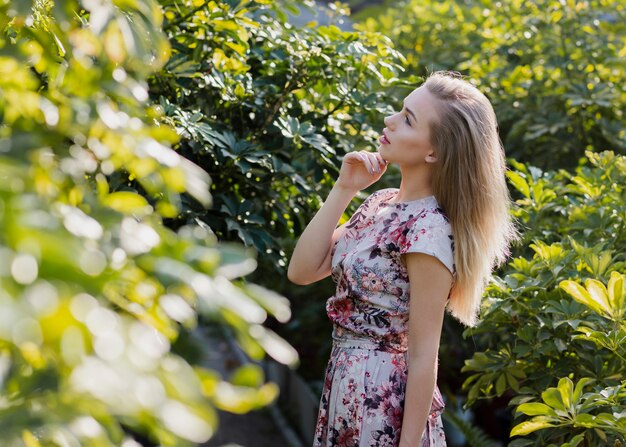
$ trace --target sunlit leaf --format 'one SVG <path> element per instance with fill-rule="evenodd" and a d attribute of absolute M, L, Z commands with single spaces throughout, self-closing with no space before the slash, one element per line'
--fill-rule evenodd
<path fill-rule="evenodd" d="M 557 426 L 557 423 L 553 419 L 546 417 L 541 416 L 537 416 L 532 419 L 528 421 L 523 422 L 515 426 L 511 431 L 510 436 L 521 436 L 526 435 L 539 430 L 551 427 Z"/>
<path fill-rule="evenodd" d="M 546 415 L 556 417 L 556 414 L 552 408 L 547 405 L 540 403 L 526 403 L 518 406 L 516 410 L 518 412 L 523 413 L 530 416 L 542 415 Z"/>
<path fill-rule="evenodd" d="M 521 192 L 524 197 L 530 198 L 530 188 L 526 180 L 520 173 L 513 171 L 507 171 L 507 176 L 516 189 Z"/>

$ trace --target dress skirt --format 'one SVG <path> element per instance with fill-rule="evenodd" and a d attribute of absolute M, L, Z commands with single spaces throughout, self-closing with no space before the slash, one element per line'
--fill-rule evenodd
<path fill-rule="evenodd" d="M 334 341 L 325 376 L 313 447 L 397 447 L 400 441 L 407 376 L 407 352 L 390 352 L 379 350 L 378 346 L 370 340 L 356 339 L 341 339 Z M 445 447 L 446 443 L 441 419 L 444 403 L 438 388 L 435 388 L 430 414 L 419 447 Z"/>

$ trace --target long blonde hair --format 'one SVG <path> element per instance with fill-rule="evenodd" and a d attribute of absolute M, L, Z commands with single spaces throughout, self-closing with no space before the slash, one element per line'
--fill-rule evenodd
<path fill-rule="evenodd" d="M 490 102 L 478 89 L 455 73 L 438 71 L 429 75 L 423 85 L 437 98 L 436 105 L 439 121 L 430 123 L 431 142 L 437 155 L 437 162 L 433 167 L 432 187 L 433 193 L 449 218 L 453 230 L 456 271 L 456 278 L 450 294 L 448 309 L 452 315 L 469 327 L 476 324 L 482 296 L 493 269 L 505 261 L 509 253 L 510 242 L 517 237 L 510 213 L 511 202 L 506 182 L 506 166 L 503 146 L 498 134 L 496 115 Z"/>

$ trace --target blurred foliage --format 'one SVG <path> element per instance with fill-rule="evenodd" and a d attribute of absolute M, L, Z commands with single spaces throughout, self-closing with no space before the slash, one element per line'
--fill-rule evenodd
<path fill-rule="evenodd" d="M 499 447 L 502 445 L 485 434 L 483 430 L 464 419 L 455 411 L 447 406 L 446 411 L 441 414 L 446 427 L 452 426 L 466 439 L 464 439 L 466 447 Z"/>
<path fill-rule="evenodd" d="M 171 43 L 172 57 L 150 81 L 150 94 L 163 112 L 163 121 L 175 127 L 180 135 L 179 152 L 206 170 L 212 178 L 213 206 L 208 212 L 191 198 L 186 202 L 181 216 L 171 226 L 197 221 L 206 222 L 222 240 L 240 240 L 256 249 L 263 264 L 258 280 L 269 281 L 268 275 L 284 276 L 288 247 L 317 210 L 333 183 L 344 153 L 373 144 L 380 134 L 382 119 L 390 110 L 388 99 L 381 87 L 395 84 L 412 85 L 411 79 L 399 80 L 401 56 L 392 48 L 388 39 L 377 33 L 342 31 L 334 25 L 318 26 L 313 22 L 300 29 L 287 22 L 287 12 L 297 14 L 297 2 L 244 0 L 201 2 L 160 0 L 165 16 L 164 29 Z M 335 4 L 329 15 L 338 19 L 343 9 Z M 298 7 L 311 7 L 313 2 L 306 2 Z"/>
<path fill-rule="evenodd" d="M 535 1 L 513 0 L 462 0 L 441 2 L 437 0 L 406 0 L 366 9 L 360 13 L 358 29 L 381 32 L 390 37 L 396 47 L 407 59 L 408 72 L 423 76 L 438 69 L 456 70 L 470 77 L 492 102 L 497 113 L 501 137 L 508 156 L 544 168 L 575 167 L 586 150 L 612 150 L 623 153 L 626 146 L 626 91 L 623 87 L 626 83 L 626 3 L 621 0 L 543 0 Z"/>
<path fill-rule="evenodd" d="M 243 367 L 228 383 L 179 346 L 198 323 L 198 312 L 209 322 L 229 325 L 246 353 L 258 360 L 266 351 L 282 362 L 294 363 L 294 350 L 262 325 L 269 314 L 285 322 L 291 313 L 285 299 L 257 285 L 235 281 L 256 268 L 251 254 L 238 246 L 220 245 L 206 225 L 182 226 L 175 232 L 163 225 L 163 219 L 179 214 L 182 193 L 203 205 L 210 205 L 209 175 L 170 148 L 179 141 L 175 130 L 163 124 L 159 109 L 148 105 L 147 77 L 167 64 L 172 50 L 162 30 L 162 11 L 155 1 L 42 2 L 0 2 L 0 281 L 0 431 L 4 446 L 137 446 L 136 435 L 163 446 L 190 446 L 206 441 L 216 429 L 216 408 L 240 412 L 268 404 L 278 392 L 273 384 L 265 384 L 259 367 Z"/>
<path fill-rule="evenodd" d="M 572 172 L 563 170 L 545 172 L 537 168 L 511 161 L 516 169 L 508 174 L 517 196 L 515 214 L 522 227 L 523 240 L 517 254 L 489 286 L 480 324 L 476 329 L 466 331 L 478 346 L 478 350 L 466 363 L 464 371 L 470 373 L 464 385 L 468 392 L 468 404 L 472 405 L 476 400 L 504 396 L 517 408 L 517 415 L 533 416 L 531 420 L 518 421 L 510 435 L 522 437 L 508 444 L 516 447 L 533 445 L 570 446 L 622 445 L 625 433 L 626 383 L 623 374 L 626 369 L 626 287 L 624 281 L 626 270 L 626 158 L 610 152 L 597 153 L 587 152 L 588 162 Z"/>

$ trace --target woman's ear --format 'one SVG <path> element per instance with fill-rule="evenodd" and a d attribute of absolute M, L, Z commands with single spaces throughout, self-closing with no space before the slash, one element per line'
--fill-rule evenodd
<path fill-rule="evenodd" d="M 428 163 L 433 163 L 437 162 L 438 159 L 435 152 L 433 151 L 432 151 L 426 155 L 425 160 Z"/>

